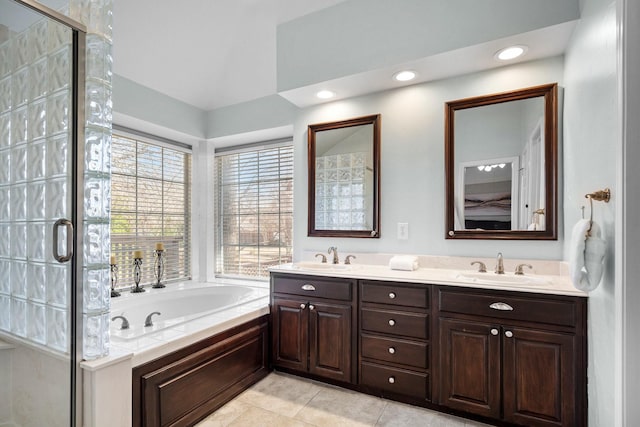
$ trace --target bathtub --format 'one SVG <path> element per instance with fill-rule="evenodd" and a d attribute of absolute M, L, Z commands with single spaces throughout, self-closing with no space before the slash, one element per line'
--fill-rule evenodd
<path fill-rule="evenodd" d="M 227 281 L 222 283 L 200 283 L 188 282 L 168 285 L 167 288 L 159 289 L 146 288 L 146 292 L 134 294 L 127 291 L 121 292 L 121 297 L 111 298 L 111 319 L 115 316 L 122 316 L 126 318 L 129 324 L 129 329 L 121 329 L 123 319 L 116 319 L 111 321 L 110 329 L 111 339 L 114 343 L 138 340 L 146 336 L 152 336 L 162 339 L 160 331 L 175 330 L 177 326 L 207 318 L 207 324 L 216 320 L 211 318 L 213 314 L 232 311 L 233 307 L 240 307 L 256 301 L 261 301 L 268 297 L 269 289 L 265 286 L 260 287 L 247 285 L 246 281 L 240 282 Z M 159 313 L 152 316 L 152 326 L 144 326 L 147 316 L 155 312 Z"/>
<path fill-rule="evenodd" d="M 123 290 L 120 297 L 112 298 L 110 317 L 124 315 L 130 323 L 130 329 L 121 330 L 121 320 L 110 321 L 110 356 L 82 362 L 84 402 L 83 415 L 92 427 L 109 427 L 113 425 L 132 425 L 132 419 L 139 420 L 142 413 L 160 414 L 161 408 L 149 408 L 150 403 L 141 397 L 140 387 L 147 386 L 154 381 L 142 381 L 141 377 L 157 373 L 165 374 L 177 369 L 176 381 L 182 381 L 187 388 L 224 377 L 228 380 L 223 392 L 207 398 L 205 404 L 197 393 L 171 398 L 194 410 L 182 416 L 200 420 L 203 413 L 213 411 L 225 402 L 268 374 L 268 343 L 269 283 L 234 279 L 216 279 L 215 283 L 187 282 L 167 285 L 164 289 L 145 288 L 146 292 L 137 295 Z M 216 364 L 232 359 L 235 367 L 240 363 L 252 363 L 237 372 L 239 378 L 228 378 L 223 375 L 227 368 L 223 366 L 215 368 Z M 153 316 L 153 326 L 144 327 L 146 315 L 156 311 L 162 314 Z M 220 375 L 210 375 L 212 367 L 220 370 Z M 149 393 L 160 395 L 158 388 Z M 221 384 L 211 384 L 211 391 Z M 193 366 L 194 360 L 198 360 L 199 366 Z"/>

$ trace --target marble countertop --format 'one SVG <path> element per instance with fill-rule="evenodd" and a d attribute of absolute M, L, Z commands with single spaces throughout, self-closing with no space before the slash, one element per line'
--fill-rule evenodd
<path fill-rule="evenodd" d="M 588 297 L 587 293 L 577 289 L 573 286 L 568 276 L 564 275 L 540 274 L 526 274 L 518 277 L 511 272 L 503 275 L 498 275 L 491 271 L 479 274 L 476 270 L 466 269 L 428 268 L 422 267 L 412 271 L 391 270 L 387 265 L 380 265 L 354 264 L 350 266 L 343 265 L 333 266 L 329 264 L 318 266 L 310 262 L 300 262 L 302 263 L 284 264 L 270 268 L 270 272 L 277 273 L 312 275 L 318 276 L 405 282 L 467 287 L 474 288 L 573 296 Z"/>

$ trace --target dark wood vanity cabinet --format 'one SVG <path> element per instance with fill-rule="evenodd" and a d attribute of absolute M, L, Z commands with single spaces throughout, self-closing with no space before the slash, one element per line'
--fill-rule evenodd
<path fill-rule="evenodd" d="M 430 373 L 430 324 L 429 320 L 431 285 L 371 281 L 361 280 L 360 284 L 359 373 L 359 384 L 375 394 L 406 400 L 417 403 L 430 401 L 431 396 Z"/>
<path fill-rule="evenodd" d="M 312 276 L 271 274 L 272 298 L 272 362 L 275 367 L 347 383 L 355 383 L 355 326 L 356 322 L 354 304 L 355 280 Z"/>
<path fill-rule="evenodd" d="M 436 300 L 439 365 L 437 370 L 438 392 L 438 403 L 451 408 L 520 425 L 535 426 L 586 426 L 586 298 L 521 293 L 438 286 L 433 289 Z"/>

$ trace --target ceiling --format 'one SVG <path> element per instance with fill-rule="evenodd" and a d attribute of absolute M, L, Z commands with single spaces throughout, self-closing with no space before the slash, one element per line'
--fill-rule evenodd
<path fill-rule="evenodd" d="M 394 63 L 357 73 L 351 73 L 329 80 L 278 91 L 276 32 L 277 26 L 320 11 L 319 15 L 328 12 L 327 8 L 343 3 L 349 7 L 348 0 L 186 0 L 180 3 L 154 0 L 114 1 L 113 45 L 114 73 L 141 85 L 206 111 L 263 98 L 277 93 L 298 107 L 304 107 L 321 102 L 315 96 L 316 91 L 328 87 L 339 94 L 337 99 L 351 97 L 393 88 L 399 85 L 389 77 L 404 66 L 418 72 L 418 78 L 409 84 L 439 79 L 504 66 L 492 56 L 499 49 L 512 44 L 524 44 L 528 46 L 527 56 L 517 62 L 561 55 L 569 42 L 575 23 L 570 21 L 494 40 L 485 41 L 413 60 L 407 63 Z M 292 76 L 299 76 L 302 70 L 294 67 Z M 338 57 L 337 61 L 348 64 L 349 58 Z M 323 22 L 320 33 L 323 38 L 327 22 Z M 293 34 L 294 43 L 302 36 L 299 32 Z M 308 50 L 303 41 L 299 41 L 300 48 Z M 574 0 L 562 0 L 570 4 Z"/>
<path fill-rule="evenodd" d="M 187 0 L 179 2 L 151 0 L 114 1 L 113 38 L 114 73 L 206 111 L 255 99 L 276 93 L 276 28 L 279 24 L 339 3 L 346 0 Z"/>

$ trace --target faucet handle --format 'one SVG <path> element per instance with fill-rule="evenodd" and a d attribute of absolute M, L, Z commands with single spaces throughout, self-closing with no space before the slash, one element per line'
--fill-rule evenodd
<path fill-rule="evenodd" d="M 530 269 L 534 268 L 529 264 L 524 263 L 526 264 L 521 264 L 517 265 L 514 274 L 517 275 L 524 275 L 523 268 L 523 267 L 527 267 Z"/>
<path fill-rule="evenodd" d="M 357 258 L 353 255 L 348 255 L 345 257 L 344 264 L 347 265 L 351 264 L 351 259 L 355 259 Z"/>
<path fill-rule="evenodd" d="M 325 255 L 321 253 L 316 253 L 318 254 L 315 254 L 316 259 L 319 255 L 322 259 L 321 262 L 326 264 L 327 260 Z"/>
<path fill-rule="evenodd" d="M 471 265 L 477 264 L 479 265 L 478 272 L 484 273 L 487 271 L 485 263 L 484 263 L 480 261 L 474 261 L 469 264 Z"/>

